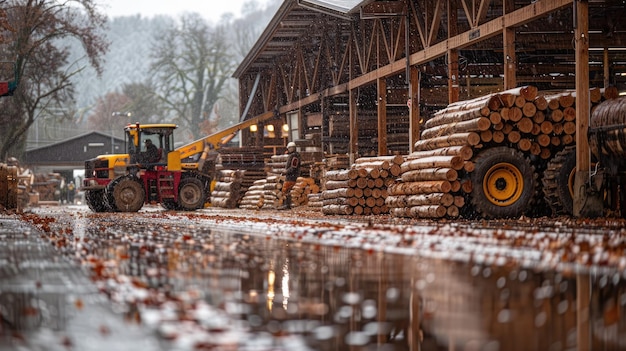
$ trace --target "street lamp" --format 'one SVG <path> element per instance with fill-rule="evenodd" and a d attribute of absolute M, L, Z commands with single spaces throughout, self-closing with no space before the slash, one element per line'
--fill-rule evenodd
<path fill-rule="evenodd" d="M 112 117 L 127 117 L 128 119 L 128 123 L 130 123 L 130 118 L 132 117 L 132 113 L 130 112 L 113 112 L 112 115 Z M 114 145 L 114 132 L 112 129 L 110 134 L 111 136 L 111 154 L 115 154 Z"/>

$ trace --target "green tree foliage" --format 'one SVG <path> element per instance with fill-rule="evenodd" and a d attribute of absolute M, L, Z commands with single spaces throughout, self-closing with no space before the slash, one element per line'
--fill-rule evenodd
<path fill-rule="evenodd" d="M 153 80 L 165 109 L 178 125 L 192 132 L 193 138 L 198 138 L 202 135 L 199 128 L 202 123 L 211 118 L 211 112 L 216 102 L 220 99 L 222 90 L 234 69 L 235 65 L 229 45 L 226 39 L 225 28 L 220 26 L 212 28 L 207 22 L 197 14 L 187 14 L 182 16 L 179 23 L 164 30 L 161 36 L 156 42 L 151 56 L 153 60 L 151 67 L 155 75 Z"/>
<path fill-rule="evenodd" d="M 99 30 L 106 24 L 106 17 L 99 13 L 94 0 L 68 0 L 61 2 L 50 0 L 9 0 L 0 4 L 7 15 L 7 21 L 14 31 L 5 34 L 4 51 L 15 59 L 15 65 L 20 84 L 12 97 L 7 97 L 0 99 L 0 123 L 5 127 L 0 130 L 0 159 L 6 159 L 8 155 L 21 155 L 27 131 L 37 118 L 46 115 L 52 115 L 70 105 L 73 99 L 72 76 L 82 68 L 68 65 L 68 49 L 59 45 L 59 39 L 72 38 L 80 42 L 90 64 L 97 72 L 101 72 L 101 57 L 106 52 L 108 44 Z"/>

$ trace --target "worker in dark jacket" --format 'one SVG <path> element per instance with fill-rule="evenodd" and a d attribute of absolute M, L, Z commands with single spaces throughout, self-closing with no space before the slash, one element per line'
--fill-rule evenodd
<path fill-rule="evenodd" d="M 279 208 L 281 209 L 290 209 L 292 200 L 291 195 L 291 190 L 295 184 L 300 172 L 301 156 L 296 150 L 296 144 L 293 142 L 289 142 L 287 146 L 287 152 L 289 156 L 286 163 L 286 167 L 285 182 L 282 189 L 285 196 L 285 200 L 284 205 Z"/>
<path fill-rule="evenodd" d="M 145 164 L 151 163 L 155 163 L 159 161 L 159 155 L 158 148 L 154 145 L 150 139 L 146 139 L 145 141 L 146 151 L 141 153 L 140 152 L 139 162 Z"/>

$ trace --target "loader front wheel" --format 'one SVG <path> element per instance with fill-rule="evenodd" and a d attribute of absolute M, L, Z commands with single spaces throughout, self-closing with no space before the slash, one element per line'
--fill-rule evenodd
<path fill-rule="evenodd" d="M 204 186 L 201 180 L 197 178 L 193 177 L 186 177 L 181 180 L 179 187 L 179 191 L 178 204 L 182 210 L 191 211 L 202 208 L 204 206 L 205 198 L 205 193 Z"/>
<path fill-rule="evenodd" d="M 473 207 L 485 217 L 490 218 L 514 218 L 523 215 L 527 210 L 534 196 L 536 184 L 533 167 L 521 152 L 507 147 L 497 147 L 484 150 L 475 158 L 475 169 L 471 175 L 473 189 L 471 194 Z"/>
<path fill-rule="evenodd" d="M 96 213 L 103 212 L 107 212 L 109 209 L 106 202 L 105 197 L 105 189 L 99 189 L 97 190 L 89 190 L 85 191 L 85 199 L 86 203 L 91 210 Z"/>
<path fill-rule="evenodd" d="M 137 212 L 142 208 L 145 198 L 145 193 L 142 184 L 133 177 L 127 176 L 121 178 L 110 185 L 112 187 L 109 200 L 110 200 L 113 209 L 120 212 Z"/>

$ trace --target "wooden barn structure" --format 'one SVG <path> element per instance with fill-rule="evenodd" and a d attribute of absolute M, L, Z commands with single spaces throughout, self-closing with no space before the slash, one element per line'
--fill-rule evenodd
<path fill-rule="evenodd" d="M 275 148 L 293 139 L 304 148 L 322 153 L 323 157 L 342 156 L 351 161 L 359 157 L 410 153 L 419 135 L 421 123 L 435 112 L 453 102 L 531 84 L 542 90 L 576 89 L 577 95 L 578 133 L 579 170 L 588 169 L 586 131 L 589 112 L 588 95 L 590 87 L 614 86 L 623 91 L 626 78 L 626 22 L 621 20 L 626 14 L 624 2 L 613 0 L 421 0 L 376 1 L 371 0 L 285 0 L 254 46 L 234 74 L 240 85 L 240 108 L 246 118 L 270 113 L 278 116 L 254 131 L 248 130 L 242 139 L 251 145 Z"/>

